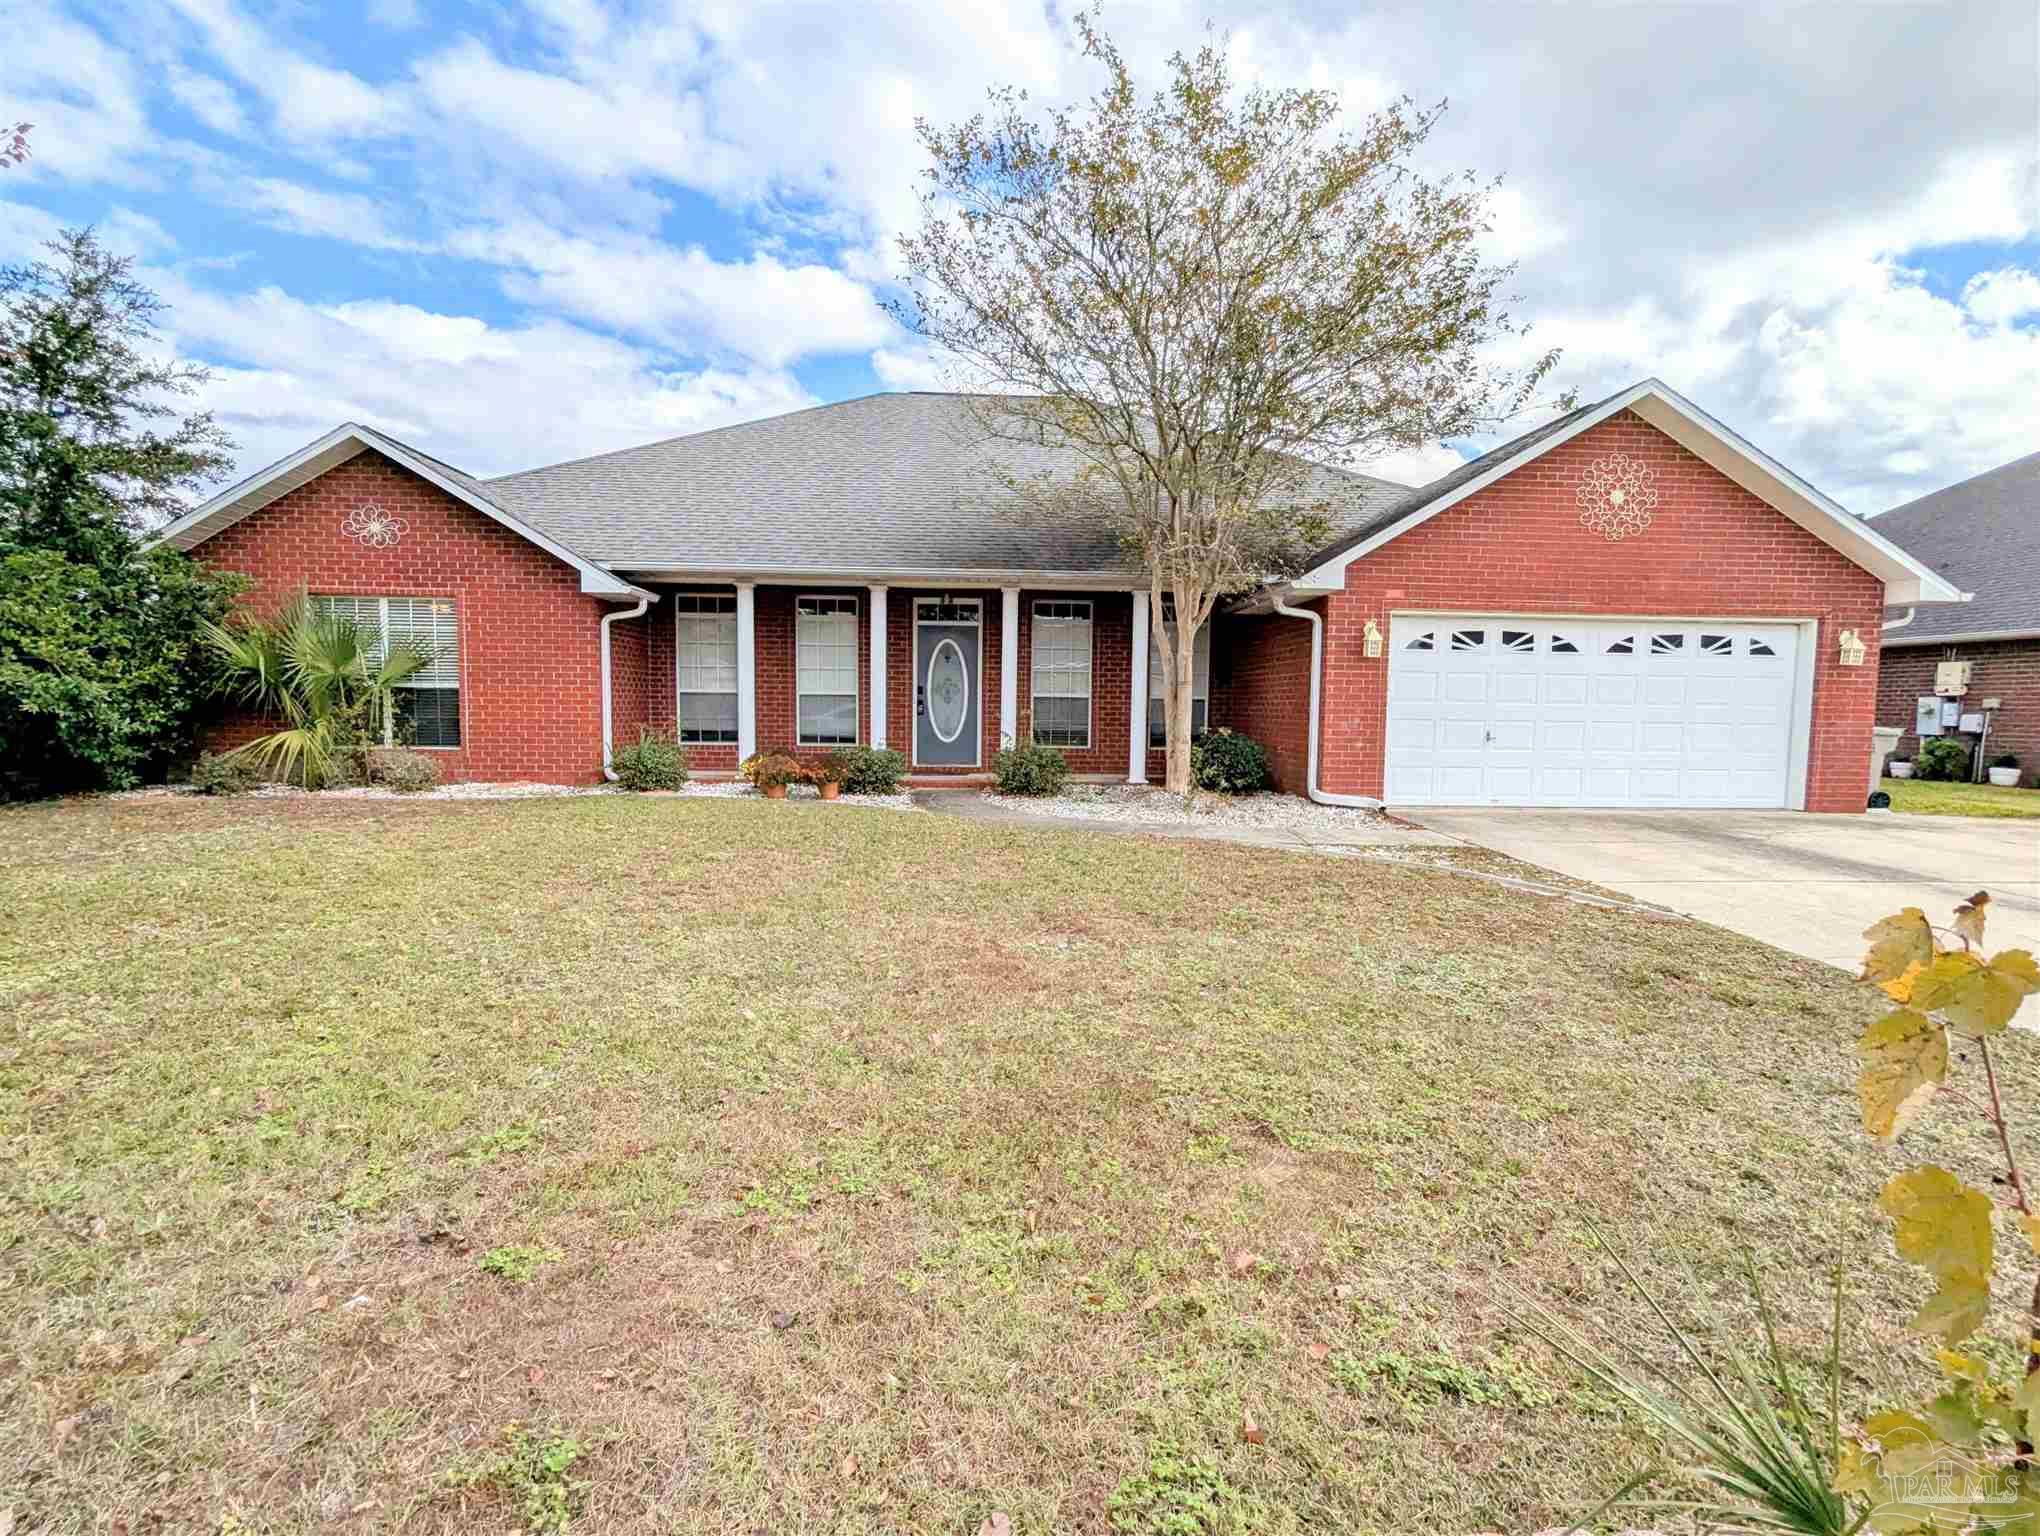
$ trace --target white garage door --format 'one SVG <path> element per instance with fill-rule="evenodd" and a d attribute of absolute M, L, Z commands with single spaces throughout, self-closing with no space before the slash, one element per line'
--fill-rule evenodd
<path fill-rule="evenodd" d="M 1391 619 L 1385 798 L 1390 805 L 1457 804 L 1642 807 L 1786 807 L 1791 797 L 1798 628 L 1792 625 L 1398 616 Z"/>

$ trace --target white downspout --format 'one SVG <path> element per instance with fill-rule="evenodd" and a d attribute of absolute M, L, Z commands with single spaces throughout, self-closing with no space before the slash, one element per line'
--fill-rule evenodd
<path fill-rule="evenodd" d="M 1321 616 L 1314 612 L 1289 606 L 1279 599 L 1275 599 L 1272 610 L 1279 615 L 1310 621 L 1312 628 L 1306 791 L 1310 800 L 1324 805 L 1375 810 L 1381 809 L 1382 801 L 1370 797 L 1329 793 L 1320 789 L 1318 779 L 1323 640 L 1323 624 Z"/>
<path fill-rule="evenodd" d="M 1882 632 L 1886 633 L 1906 627 L 1916 619 L 1917 607 L 1909 607 L 1905 615 L 1899 619 L 1887 622 L 1882 625 Z"/>
<path fill-rule="evenodd" d="M 618 776 L 610 765 L 613 754 L 613 731 L 611 625 L 619 620 L 637 618 L 645 614 L 654 598 L 648 595 L 641 598 L 632 609 L 611 611 L 600 620 L 600 672 L 602 753 L 603 773 L 606 780 L 616 783 Z"/>

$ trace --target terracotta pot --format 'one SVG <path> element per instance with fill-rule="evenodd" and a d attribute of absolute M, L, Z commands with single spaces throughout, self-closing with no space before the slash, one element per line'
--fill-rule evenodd
<path fill-rule="evenodd" d="M 787 798 L 787 786 L 783 784 L 772 784 L 764 787 L 762 793 L 766 798 L 783 800 Z"/>
<path fill-rule="evenodd" d="M 832 801 L 839 798 L 841 790 L 840 784 L 832 782 L 824 782 L 818 786 L 820 798 L 826 801 Z"/>

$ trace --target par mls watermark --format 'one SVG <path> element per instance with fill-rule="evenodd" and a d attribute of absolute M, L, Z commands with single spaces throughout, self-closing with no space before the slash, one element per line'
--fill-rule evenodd
<path fill-rule="evenodd" d="M 1971 1457 L 1945 1445 L 1889 1449 L 1869 1459 L 1879 1479 L 1878 1497 L 1870 1527 L 1876 1529 L 1898 1528 L 1900 1520 L 1936 1531 L 1963 1532 L 1981 1529 L 2038 1536 L 2030 1506 L 2020 1510 L 2025 1483 L 2019 1470 L 1981 1457 Z"/>

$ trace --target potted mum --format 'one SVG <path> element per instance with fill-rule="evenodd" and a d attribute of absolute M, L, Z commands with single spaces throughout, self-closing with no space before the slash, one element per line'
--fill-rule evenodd
<path fill-rule="evenodd" d="M 831 751 L 818 760 L 808 769 L 807 778 L 817 789 L 822 800 L 834 800 L 839 797 L 843 785 L 849 775 L 850 765 L 842 752 Z"/>
<path fill-rule="evenodd" d="M 2020 762 L 2015 754 L 2003 753 L 1991 758 L 1988 768 L 1989 779 L 1992 785 L 2003 787 L 2016 787 L 2020 779 Z"/>
<path fill-rule="evenodd" d="M 791 754 L 783 751 L 769 751 L 754 755 L 739 766 L 740 775 L 755 786 L 766 798 L 786 799 L 788 785 L 806 779 L 806 770 Z"/>

